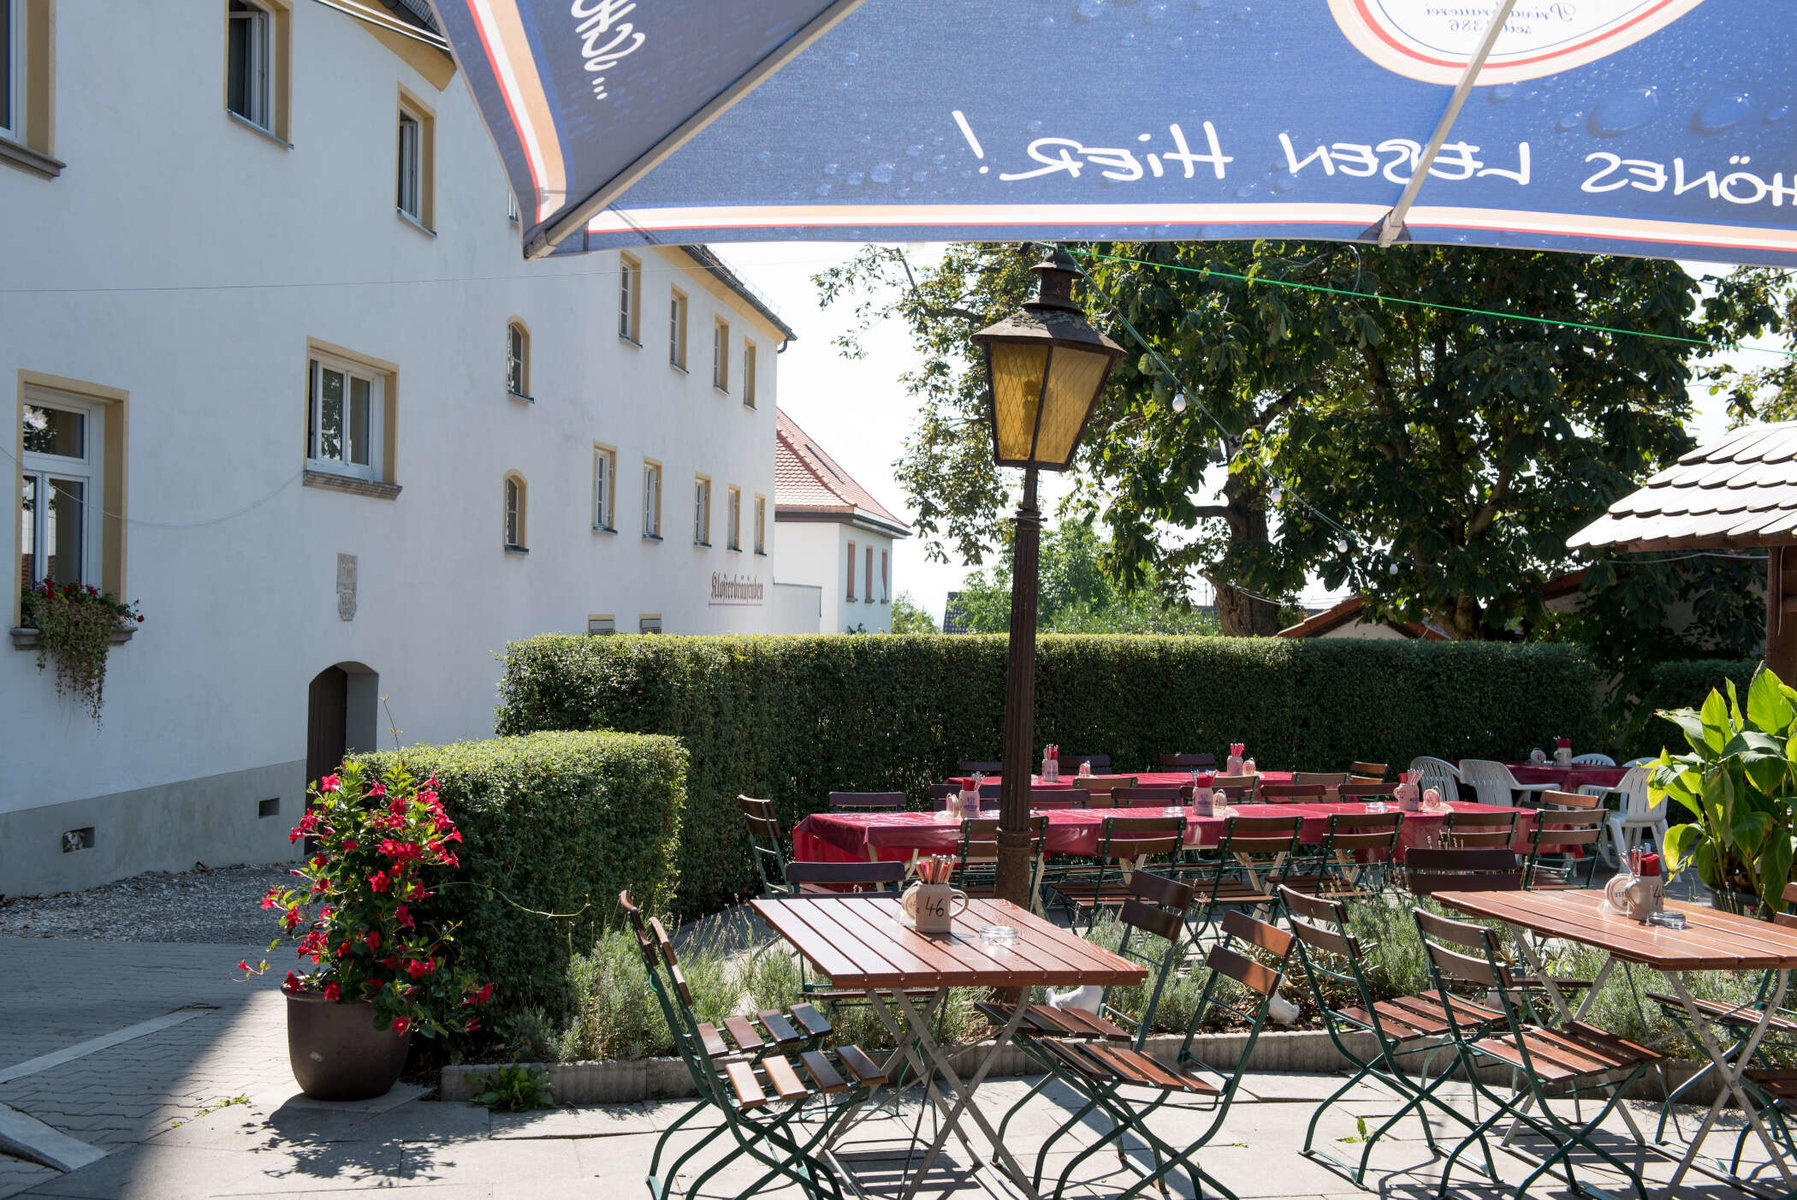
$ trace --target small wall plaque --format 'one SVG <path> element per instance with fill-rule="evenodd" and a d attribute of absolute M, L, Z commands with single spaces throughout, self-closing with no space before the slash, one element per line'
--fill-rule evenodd
<path fill-rule="evenodd" d="M 338 615 L 342 621 L 351 621 L 355 618 L 357 603 L 356 593 L 357 585 L 357 559 L 355 555 L 338 553 L 337 558 L 337 571 L 336 586 Z"/>

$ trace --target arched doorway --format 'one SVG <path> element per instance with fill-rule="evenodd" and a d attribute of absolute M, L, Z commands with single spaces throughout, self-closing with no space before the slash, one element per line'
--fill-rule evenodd
<path fill-rule="evenodd" d="M 379 675 L 362 663 L 343 662 L 324 669 L 311 680 L 308 691 L 308 708 L 306 770 L 309 784 L 335 770 L 348 753 L 375 749 Z"/>

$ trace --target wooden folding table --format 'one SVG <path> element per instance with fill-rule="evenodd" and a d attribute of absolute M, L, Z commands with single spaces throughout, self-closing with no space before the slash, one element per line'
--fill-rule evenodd
<path fill-rule="evenodd" d="M 989 1140 L 991 1151 L 1015 1185 L 1036 1200 L 1025 1173 L 972 1100 L 997 1056 L 1013 1035 L 1026 1007 L 1020 1004 L 965 1081 L 957 1073 L 929 1024 L 953 987 L 1004 988 L 1136 985 L 1147 979 L 1143 966 L 1104 950 L 1004 900 L 974 899 L 946 934 L 922 934 L 902 920 L 898 899 L 879 895 L 754 900 L 754 911 L 838 989 L 862 991 L 895 1039 L 896 1049 L 884 1066 L 891 1079 L 902 1061 L 910 1063 L 940 1115 L 940 1127 L 911 1176 L 903 1197 L 911 1200 L 952 1132 L 979 1167 L 986 1164 L 959 1125 L 969 1115 Z M 1016 930 L 1017 942 L 1008 945 L 983 941 L 978 932 L 985 926 L 1008 926 Z M 933 994 L 920 1007 L 907 992 L 927 989 Z"/>
<path fill-rule="evenodd" d="M 1698 1129 L 1671 1180 L 1672 1194 L 1691 1168 L 1727 1097 L 1734 1097 L 1789 1188 L 1797 1188 L 1797 1178 L 1774 1142 L 1740 1080 L 1784 998 L 1792 969 L 1797 969 L 1797 930 L 1672 900 L 1665 906 L 1686 916 L 1686 928 L 1679 930 L 1639 923 L 1608 908 L 1597 890 L 1564 891 L 1441 891 L 1433 897 L 1443 905 L 1471 916 L 1500 920 L 1517 932 L 1516 943 L 1530 970 L 1543 981 L 1550 1000 L 1562 1020 L 1581 1018 L 1617 962 L 1636 963 L 1662 972 L 1685 1010 L 1692 1035 L 1725 1083 Z M 1777 983 L 1758 1022 L 1732 1064 L 1693 1001 L 1684 976 L 1689 972 L 1776 970 Z M 1577 1013 L 1570 1011 L 1557 985 L 1545 970 L 1524 929 L 1544 937 L 1573 941 L 1605 951 L 1608 955 Z"/>

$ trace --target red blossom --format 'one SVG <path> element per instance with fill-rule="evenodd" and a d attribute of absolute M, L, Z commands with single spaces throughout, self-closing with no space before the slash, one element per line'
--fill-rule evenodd
<path fill-rule="evenodd" d="M 410 1018 L 402 1017 L 395 1018 L 392 1024 L 392 1031 L 398 1034 L 404 1034 L 411 1026 L 413 1022 Z"/>
<path fill-rule="evenodd" d="M 282 990 L 290 994 L 301 994 L 304 990 L 304 984 L 294 972 L 289 971 L 281 986 Z"/>
<path fill-rule="evenodd" d="M 369 877 L 369 887 L 375 892 L 386 892 L 390 882 L 389 878 L 385 871 L 377 871 Z"/>
<path fill-rule="evenodd" d="M 320 780 L 319 787 L 320 792 L 336 792 L 340 790 L 341 784 L 339 776 L 335 774 L 327 774 Z"/>
<path fill-rule="evenodd" d="M 385 785 L 377 781 L 369 788 L 369 795 L 376 798 L 385 796 L 387 792 Z"/>
<path fill-rule="evenodd" d="M 416 929 L 416 922 L 410 912 L 408 905 L 402 903 L 396 906 L 393 916 L 395 921 L 401 928 L 410 929 Z"/>
<path fill-rule="evenodd" d="M 281 924 L 290 931 L 297 927 L 301 919 L 301 908 L 296 904 L 289 907 L 282 917 Z"/>
<path fill-rule="evenodd" d="M 483 984 L 469 994 L 466 1002 L 477 1005 L 483 1005 L 490 1001 L 493 994 L 493 986 L 490 982 Z"/>
<path fill-rule="evenodd" d="M 365 936 L 363 940 L 371 952 L 378 950 L 381 943 L 381 936 L 379 932 L 370 930 Z"/>
<path fill-rule="evenodd" d="M 339 985 L 335 982 L 331 982 L 326 985 L 323 993 L 326 1000 L 335 1002 L 341 999 L 341 990 Z"/>
<path fill-rule="evenodd" d="M 248 973 L 250 969 L 249 965 L 246 960 L 242 960 L 237 965 L 238 970 Z"/>
<path fill-rule="evenodd" d="M 261 903 L 261 908 L 266 909 L 272 909 L 278 906 L 278 897 L 281 889 L 277 886 L 270 888 L 268 892 L 263 896 Z"/>

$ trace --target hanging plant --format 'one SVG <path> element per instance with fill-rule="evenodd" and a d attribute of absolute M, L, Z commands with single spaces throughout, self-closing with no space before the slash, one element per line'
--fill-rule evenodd
<path fill-rule="evenodd" d="M 113 635 L 121 626 L 144 621 L 134 604 L 129 604 L 93 586 L 44 580 L 32 586 L 23 596 L 22 615 L 24 625 L 38 630 L 38 666 L 41 671 L 54 661 L 58 696 L 72 699 L 88 709 L 97 724 L 100 718 L 106 663 Z"/>

